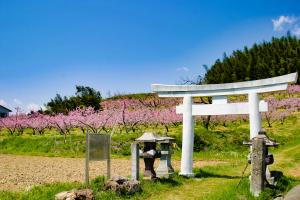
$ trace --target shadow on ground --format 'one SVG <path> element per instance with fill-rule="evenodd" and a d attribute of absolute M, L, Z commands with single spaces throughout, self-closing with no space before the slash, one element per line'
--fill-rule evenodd
<path fill-rule="evenodd" d="M 220 174 L 207 171 L 204 169 L 196 169 L 195 172 L 195 177 L 198 178 L 219 178 L 234 179 L 243 178 L 240 176 L 233 176 Z"/>
<path fill-rule="evenodd" d="M 170 178 L 171 179 L 159 179 L 155 180 L 155 182 L 160 183 L 166 185 L 175 186 L 179 186 L 183 184 L 178 180 Z"/>

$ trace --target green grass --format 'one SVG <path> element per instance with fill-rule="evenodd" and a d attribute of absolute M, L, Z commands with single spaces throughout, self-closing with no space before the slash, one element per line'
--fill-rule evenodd
<path fill-rule="evenodd" d="M 64 143 L 64 136 L 50 131 L 42 135 L 33 135 L 25 134 L 21 136 L 3 134 L 0 138 L 0 153 L 5 154 L 28 155 L 42 156 L 55 157 L 85 157 L 85 150 L 86 140 L 84 134 L 71 134 L 67 136 L 67 141 L 68 142 Z M 139 137 L 139 134 L 132 133 L 130 134 L 122 134 L 114 135 L 112 141 L 112 151 L 113 157 L 125 157 L 130 155 L 130 146 L 132 142 L 135 138 Z"/>
<path fill-rule="evenodd" d="M 19 192 L 0 191 L 0 200 L 47 200 L 54 199 L 55 194 L 56 194 L 62 191 L 70 190 L 74 188 L 79 187 L 82 185 L 78 183 L 55 183 L 53 184 L 47 184 L 40 186 L 33 187 L 31 191 L 25 192 L 26 191 L 20 192 Z"/>
<path fill-rule="evenodd" d="M 272 188 L 266 188 L 264 192 L 262 192 L 259 198 L 254 198 L 250 192 L 249 187 L 249 169 L 244 177 L 241 176 L 242 171 L 244 166 L 244 162 L 232 162 L 232 163 L 215 166 L 209 166 L 194 170 L 197 179 L 191 179 L 183 184 L 175 188 L 171 189 L 151 198 L 155 200 L 176 199 L 194 199 L 217 200 L 226 200 L 230 199 L 235 200 L 235 199 L 252 200 L 256 199 L 267 200 L 272 199 L 285 193 L 295 185 L 300 184 L 300 180 L 295 179 L 290 177 L 282 176 L 277 180 L 277 185 Z"/>
<path fill-rule="evenodd" d="M 59 135 L 50 136 L 52 135 L 31 136 L 26 135 L 24 136 L 10 136 L 3 138 L 0 142 L 0 153 L 13 154 L 30 155 L 49 156 L 72 157 L 83 157 L 85 150 L 85 141 L 83 136 L 73 135 L 68 136 L 67 139 L 68 139 L 67 143 L 64 143 L 63 136 Z"/>
<path fill-rule="evenodd" d="M 119 195 L 111 191 L 104 190 L 104 185 L 105 177 L 99 177 L 91 181 L 91 184 L 88 186 L 83 184 L 77 183 L 65 183 L 47 184 L 40 186 L 33 187 L 33 189 L 28 192 L 18 192 L 0 191 L 0 200 L 9 200 L 13 199 L 18 200 L 33 200 L 37 199 L 42 200 L 46 200 L 53 199 L 55 195 L 60 192 L 73 189 L 90 188 L 92 189 L 97 200 L 112 199 L 145 199 L 156 195 L 152 192 L 154 188 L 156 192 L 163 192 L 171 188 L 177 187 L 189 181 L 189 180 L 177 175 L 172 179 L 159 180 L 154 182 L 149 180 L 141 180 L 142 187 L 142 191 L 137 193 L 133 195 L 127 195 L 125 194 Z"/>

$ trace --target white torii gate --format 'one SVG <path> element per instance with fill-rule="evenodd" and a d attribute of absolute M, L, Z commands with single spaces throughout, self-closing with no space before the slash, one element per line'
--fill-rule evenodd
<path fill-rule="evenodd" d="M 184 176 L 193 176 L 193 156 L 194 134 L 194 120 L 193 116 L 198 115 L 217 115 L 240 114 L 249 114 L 250 128 L 250 139 L 256 136 L 261 129 L 261 119 L 260 112 L 264 112 L 268 111 L 268 104 L 264 101 L 259 101 L 258 93 L 273 92 L 271 91 L 287 90 L 288 83 L 297 82 L 298 72 L 272 78 L 251 81 L 220 84 L 196 85 L 172 85 L 152 84 L 152 91 L 158 93 L 159 97 L 183 97 L 183 104 L 176 107 L 176 112 L 179 114 L 183 114 L 183 125 L 181 170 L 180 174 Z M 239 95 L 242 94 L 248 94 L 248 102 L 242 103 L 227 103 L 227 95 Z M 204 96 L 212 97 L 212 104 L 203 104 L 199 105 L 193 104 L 193 97 L 199 97 Z"/>

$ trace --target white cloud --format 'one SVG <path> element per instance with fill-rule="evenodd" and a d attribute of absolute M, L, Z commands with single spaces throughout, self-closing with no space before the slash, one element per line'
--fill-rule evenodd
<path fill-rule="evenodd" d="M 27 108 L 28 112 L 33 111 L 38 111 L 40 108 L 40 106 L 34 103 L 29 103 L 27 106 Z"/>
<path fill-rule="evenodd" d="M 187 71 L 185 72 L 189 71 L 189 68 L 185 67 L 180 67 L 175 70 L 180 71 Z"/>
<path fill-rule="evenodd" d="M 8 104 L 2 99 L 0 99 L 0 105 L 5 106 Z"/>
<path fill-rule="evenodd" d="M 299 21 L 298 18 L 291 16 L 281 16 L 277 19 L 272 19 L 273 27 L 274 31 L 278 32 L 283 31 L 286 25 L 292 26 L 293 25 Z"/>
<path fill-rule="evenodd" d="M 18 100 L 20 99 L 15 98 L 13 99 L 14 105 L 15 103 L 18 107 L 19 106 L 23 105 L 22 101 Z"/>

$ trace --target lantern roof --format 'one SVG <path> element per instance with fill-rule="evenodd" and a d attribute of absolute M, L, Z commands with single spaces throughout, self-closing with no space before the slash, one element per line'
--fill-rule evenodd
<path fill-rule="evenodd" d="M 142 136 L 136 139 L 135 141 L 140 142 L 155 142 L 159 141 L 161 137 L 156 135 L 155 133 L 149 132 L 145 132 Z"/>

